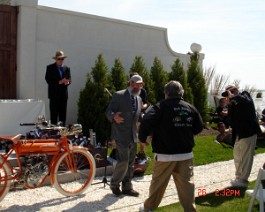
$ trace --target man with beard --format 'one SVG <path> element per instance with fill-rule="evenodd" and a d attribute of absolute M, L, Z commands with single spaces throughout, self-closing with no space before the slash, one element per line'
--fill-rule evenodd
<path fill-rule="evenodd" d="M 110 187 L 113 193 L 117 196 L 123 194 L 136 197 L 139 196 L 139 193 L 133 189 L 131 180 L 132 180 L 134 171 L 133 166 L 137 148 L 136 144 L 138 139 L 137 134 L 137 128 L 136 124 L 138 120 L 141 113 L 142 100 L 139 96 L 141 89 L 144 84 L 141 76 L 137 75 L 133 75 L 130 79 L 128 88 L 123 90 L 118 91 L 114 94 L 110 103 L 106 111 L 106 116 L 108 120 L 112 123 L 112 127 L 111 138 L 115 140 L 116 146 L 116 157 L 117 163 L 113 172 L 112 177 L 110 184 Z M 121 184 L 122 191 L 120 189 L 120 182 Z"/>

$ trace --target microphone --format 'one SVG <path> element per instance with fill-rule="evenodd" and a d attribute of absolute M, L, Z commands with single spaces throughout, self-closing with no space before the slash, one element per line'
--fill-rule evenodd
<path fill-rule="evenodd" d="M 104 88 L 105 93 L 106 91 L 112 98 L 112 95 L 108 89 L 106 88 Z"/>

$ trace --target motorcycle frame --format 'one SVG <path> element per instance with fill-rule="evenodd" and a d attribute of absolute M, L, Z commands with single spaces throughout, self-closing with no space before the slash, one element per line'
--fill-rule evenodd
<path fill-rule="evenodd" d="M 3 159 L 0 165 L 1 168 L 5 164 L 7 164 L 10 170 L 11 174 L 8 178 L 9 181 L 18 181 L 21 179 L 20 174 L 23 173 L 23 168 L 22 163 L 20 157 L 30 154 L 41 154 L 52 155 L 52 159 L 48 162 L 49 172 L 37 186 L 32 187 L 26 183 L 23 185 L 27 188 L 32 189 L 40 187 L 43 185 L 49 174 L 50 176 L 50 182 L 52 186 L 54 183 L 54 171 L 55 165 L 59 158 L 66 152 L 69 158 L 69 166 L 71 169 L 75 169 L 75 164 L 72 159 L 72 150 L 77 149 L 83 149 L 88 151 L 88 148 L 76 146 L 72 146 L 68 144 L 67 136 L 63 136 L 58 139 L 20 139 L 20 134 L 15 136 L 0 136 L 0 140 L 11 141 L 13 144 L 9 151 L 5 154 L 0 155 L 0 157 Z M 18 170 L 14 171 L 14 167 L 12 165 L 8 160 L 8 159 L 12 153 L 15 153 L 18 166 Z M 30 145 L 30 151 L 23 151 L 23 145 Z M 56 145 L 53 150 L 51 147 L 49 150 L 45 149 L 45 145 L 50 148 L 53 143 Z"/>

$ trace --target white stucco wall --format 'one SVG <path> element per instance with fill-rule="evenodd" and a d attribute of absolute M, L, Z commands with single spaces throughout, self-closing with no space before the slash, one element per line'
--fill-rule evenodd
<path fill-rule="evenodd" d="M 265 91 L 263 90 L 260 91 L 252 93 L 254 94 L 252 95 L 255 106 L 255 108 L 258 113 L 258 114 L 262 114 L 262 112 L 265 108 Z M 261 93 L 261 97 L 259 98 L 257 98 L 257 93 Z"/>
<path fill-rule="evenodd" d="M 72 77 L 72 83 L 69 88 L 69 97 L 68 106 L 67 123 L 74 123 L 77 119 L 77 102 L 80 90 L 85 86 L 86 75 L 94 65 L 97 57 L 101 52 L 110 70 L 114 63 L 115 58 L 120 58 L 127 73 L 133 62 L 135 56 L 143 56 L 147 69 L 151 68 L 154 58 L 158 57 L 163 63 L 165 70 L 170 71 L 174 61 L 179 57 L 186 67 L 190 57 L 186 54 L 175 53 L 169 46 L 166 28 L 156 27 L 102 17 L 81 13 L 56 9 L 42 6 L 38 6 L 36 0 L 27 0 L 25 5 L 20 1 L 13 1 L 13 5 L 19 5 L 18 27 L 17 80 L 18 84 L 17 89 L 18 98 L 24 99 L 27 98 L 41 99 L 45 101 L 46 107 L 46 116 L 49 120 L 49 114 L 47 94 L 47 85 L 44 78 L 47 65 L 55 62 L 52 58 L 57 50 L 63 50 L 68 57 L 63 64 L 70 66 Z M 203 53 L 201 56 L 201 64 L 204 57 Z"/>

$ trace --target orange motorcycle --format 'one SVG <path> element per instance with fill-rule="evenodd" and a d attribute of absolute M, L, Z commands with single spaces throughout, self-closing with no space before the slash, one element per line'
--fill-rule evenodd
<path fill-rule="evenodd" d="M 0 154 L 0 201 L 4 198 L 10 189 L 15 189 L 18 187 L 33 189 L 42 186 L 49 175 L 50 178 L 50 184 L 53 185 L 56 190 L 63 195 L 68 196 L 78 195 L 86 191 L 86 190 L 91 184 L 94 178 L 96 169 L 95 161 L 88 148 L 77 146 L 73 146 L 71 140 L 67 138 L 69 134 L 73 136 L 74 132 L 64 127 L 53 126 L 49 129 L 59 132 L 57 138 L 41 138 L 28 139 L 21 135 L 11 136 L 0 136 L 0 140 L 11 144 L 8 151 L 4 154 Z M 12 165 L 9 159 L 15 154 L 16 165 Z"/>

